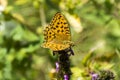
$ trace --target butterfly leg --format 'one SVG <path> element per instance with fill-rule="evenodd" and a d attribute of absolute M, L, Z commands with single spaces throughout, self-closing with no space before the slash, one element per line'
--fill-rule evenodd
<path fill-rule="evenodd" d="M 73 55 L 74 55 L 74 53 L 72 49 L 70 47 L 70 54 Z"/>
<path fill-rule="evenodd" d="M 57 51 L 53 51 L 53 56 L 59 52 Z"/>
<path fill-rule="evenodd" d="M 74 53 L 71 47 L 67 49 L 64 51 L 70 55 L 68 56 L 74 55 Z"/>

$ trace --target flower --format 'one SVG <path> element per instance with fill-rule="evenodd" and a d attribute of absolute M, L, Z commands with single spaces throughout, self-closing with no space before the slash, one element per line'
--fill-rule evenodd
<path fill-rule="evenodd" d="M 64 80 L 69 80 L 69 77 L 66 73 L 64 76 Z"/>
<path fill-rule="evenodd" d="M 92 79 L 93 80 L 97 80 L 99 76 L 97 73 L 91 73 Z"/>
<path fill-rule="evenodd" d="M 60 63 L 56 62 L 56 72 L 60 71 L 59 70 L 59 64 Z"/>

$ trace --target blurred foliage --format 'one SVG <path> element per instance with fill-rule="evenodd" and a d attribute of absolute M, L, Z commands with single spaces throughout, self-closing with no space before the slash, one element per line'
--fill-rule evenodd
<path fill-rule="evenodd" d="M 73 50 L 75 54 L 75 56 L 71 56 L 71 69 L 73 73 L 72 78 L 71 80 L 91 80 L 91 76 L 89 74 L 90 71 L 97 72 L 101 70 L 108 70 L 112 71 L 115 75 L 115 80 L 119 80 L 120 78 L 120 42 L 120 1 L 118 0 L 0 0 L 0 80 L 54 80 L 55 78 L 55 62 L 57 58 L 50 53 L 52 52 L 48 49 L 45 49 L 40 46 L 42 44 L 43 40 L 43 34 L 42 32 L 44 27 L 49 23 L 53 16 L 56 12 L 60 12 L 64 14 L 70 24 L 71 29 L 72 39 L 75 43 Z"/>

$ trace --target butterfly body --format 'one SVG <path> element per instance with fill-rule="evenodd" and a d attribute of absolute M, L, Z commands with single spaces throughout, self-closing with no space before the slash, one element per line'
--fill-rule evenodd
<path fill-rule="evenodd" d="M 60 12 L 56 13 L 49 25 L 46 27 L 45 26 L 44 33 L 44 44 L 43 42 L 42 47 L 51 49 L 51 50 L 55 51 L 59 51 L 64 50 L 71 47 L 73 44 L 72 40 L 71 42 L 71 37 L 69 25 L 67 21 L 64 16 L 60 13 L 58 13 Z"/>

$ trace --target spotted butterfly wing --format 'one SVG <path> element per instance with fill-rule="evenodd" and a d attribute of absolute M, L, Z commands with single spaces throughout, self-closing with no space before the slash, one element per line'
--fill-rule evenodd
<path fill-rule="evenodd" d="M 50 50 L 57 51 L 64 50 L 68 48 L 70 48 L 71 44 L 72 46 L 71 37 L 69 25 L 67 21 L 64 16 L 60 13 L 58 13 L 60 12 L 56 13 L 49 25 L 46 27 L 45 26 L 44 33 L 44 44 L 43 42 L 42 47 L 52 49 Z"/>

